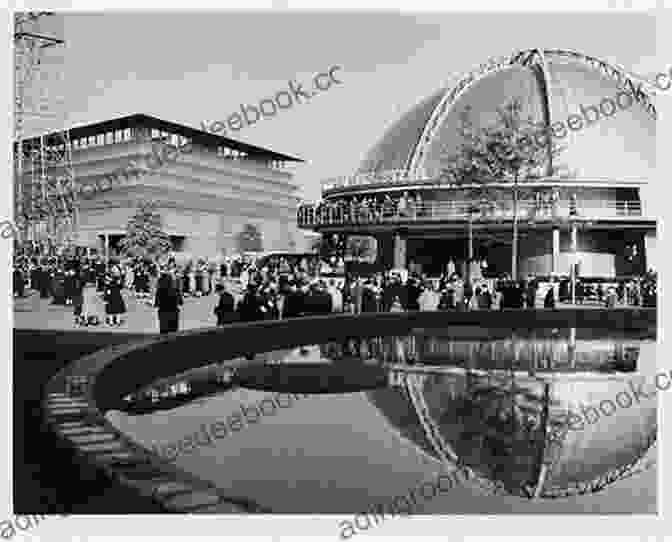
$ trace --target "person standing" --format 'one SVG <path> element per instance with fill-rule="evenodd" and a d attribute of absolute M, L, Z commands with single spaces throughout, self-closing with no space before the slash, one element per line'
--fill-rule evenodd
<path fill-rule="evenodd" d="M 99 325 L 99 319 L 97 307 L 99 301 L 99 297 L 97 293 L 97 289 L 95 285 L 87 285 L 85 281 L 84 284 L 82 298 L 83 302 L 82 304 L 81 319 L 82 325 L 90 325 L 95 326 Z"/>
<path fill-rule="evenodd" d="M 109 281 L 105 291 L 106 311 L 106 321 L 109 325 L 120 326 L 122 323 L 121 317 L 126 311 L 126 306 L 122 296 L 123 282 L 120 270 L 115 264 L 112 269 Z"/>
<path fill-rule="evenodd" d="M 179 315 L 180 307 L 183 303 L 182 297 L 179 291 L 175 286 L 173 279 L 169 274 L 164 272 L 159 278 L 156 291 L 154 304 L 157 309 L 160 329 L 160 334 L 170 333 L 178 331 L 179 325 Z"/>
<path fill-rule="evenodd" d="M 235 297 L 226 289 L 225 285 L 220 283 L 215 286 L 215 291 L 219 296 L 218 302 L 214 309 L 214 313 L 217 317 L 217 326 L 222 326 L 235 320 Z"/>
<path fill-rule="evenodd" d="M 241 322 L 252 322 L 262 320 L 264 319 L 264 311 L 262 311 L 263 302 L 260 296 L 257 292 L 255 284 L 251 283 L 247 285 L 247 290 L 238 306 L 238 310 Z"/>
<path fill-rule="evenodd" d="M 94 266 L 96 278 L 97 292 L 104 292 L 105 288 L 106 265 L 100 257 L 97 262 Z"/>
<path fill-rule="evenodd" d="M 334 279 L 331 279 L 327 290 L 332 300 L 332 311 L 339 313 L 343 311 L 343 296 L 341 292 L 336 285 Z"/>
<path fill-rule="evenodd" d="M 202 297 L 204 290 L 204 265 L 202 261 L 199 261 L 195 270 L 195 280 L 194 287 L 196 297 Z"/>
<path fill-rule="evenodd" d="M 491 310 L 493 302 L 492 296 L 488 289 L 487 285 L 483 285 L 480 294 L 478 298 L 478 305 L 479 309 L 484 310 Z"/>
<path fill-rule="evenodd" d="M 217 270 L 215 264 L 207 264 L 207 278 L 206 282 L 205 295 L 209 295 L 213 292 L 214 286 L 215 275 Z"/>
<path fill-rule="evenodd" d="M 351 297 L 353 306 L 353 310 L 354 314 L 361 314 L 363 301 L 364 287 L 360 279 L 355 279 L 351 287 Z"/>
<path fill-rule="evenodd" d="M 76 325 L 84 325 L 85 321 L 83 317 L 84 291 L 84 287 L 85 285 L 83 276 L 80 270 L 73 270 L 72 287 L 71 285 L 74 323 Z"/>
<path fill-rule="evenodd" d="M 65 273 L 64 285 L 65 305 L 69 305 L 73 304 L 74 291 L 75 281 L 75 271 L 72 269 L 68 269 Z"/>
<path fill-rule="evenodd" d="M 190 267 L 188 275 L 189 287 L 189 292 L 191 296 L 197 296 L 196 283 L 196 268 L 195 264 L 190 264 Z"/>
<path fill-rule="evenodd" d="M 13 275 L 13 285 L 14 295 L 23 299 L 24 295 L 25 285 L 25 281 L 23 273 L 18 265 L 14 268 Z"/>
<path fill-rule="evenodd" d="M 419 297 L 419 310 L 424 311 L 434 311 L 438 310 L 439 305 L 440 301 L 440 295 L 435 291 L 431 282 L 430 281 L 426 281 L 422 292 Z"/>
<path fill-rule="evenodd" d="M 555 286 L 551 285 L 548 290 L 545 296 L 544 301 L 544 308 L 548 308 L 553 309 L 555 308 L 555 294 L 554 287 Z"/>
<path fill-rule="evenodd" d="M 527 308 L 535 309 L 537 290 L 537 284 L 535 278 L 530 278 L 527 283 L 525 288 L 526 296 L 526 304 Z"/>

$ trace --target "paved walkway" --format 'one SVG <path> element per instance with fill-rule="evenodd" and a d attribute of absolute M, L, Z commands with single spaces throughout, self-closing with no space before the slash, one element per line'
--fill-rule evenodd
<path fill-rule="evenodd" d="M 51 299 L 40 299 L 38 293 L 30 290 L 28 297 L 14 300 L 14 329 L 22 329 L 81 330 L 131 333 L 159 333 L 159 327 L 156 309 L 145 301 L 138 300 L 125 289 L 123 293 L 128 312 L 124 316 L 125 323 L 119 327 L 108 326 L 103 323 L 96 327 L 76 327 L 73 322 L 72 306 L 63 306 L 51 305 Z M 212 295 L 199 298 L 186 297 L 180 315 L 180 330 L 216 326 L 216 318 L 213 311 L 218 299 L 214 292 Z M 604 307 L 597 304 L 574 305 L 567 303 L 559 303 L 557 309 L 599 309 Z M 234 282 L 229 284 L 229 288 L 238 300 L 241 296 L 241 287 Z M 104 323 L 104 301 L 99 300 L 96 312 Z"/>
<path fill-rule="evenodd" d="M 129 333 L 159 333 L 159 327 L 156 309 L 145 301 L 137 299 L 125 289 L 123 295 L 127 308 L 127 313 L 123 315 L 124 324 L 119 327 L 104 325 L 104 304 L 101 299 L 97 304 L 96 314 L 101 318 L 102 324 L 94 327 L 85 327 L 75 326 L 72 306 L 51 305 L 51 299 L 41 299 L 36 292 L 30 291 L 28 297 L 14 300 L 14 329 L 84 330 Z M 180 330 L 192 329 L 206 327 L 212 327 L 216 325 L 216 317 L 213 311 L 219 297 L 214 294 L 198 298 L 187 297 L 181 310 L 180 317 Z"/>

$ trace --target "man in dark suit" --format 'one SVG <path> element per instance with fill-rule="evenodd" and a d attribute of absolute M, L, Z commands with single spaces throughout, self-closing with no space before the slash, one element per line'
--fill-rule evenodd
<path fill-rule="evenodd" d="M 235 298 L 226 288 L 223 284 L 217 284 L 214 291 L 219 294 L 219 298 L 218 303 L 213 311 L 217 317 L 217 326 L 222 326 L 228 323 L 230 323 L 236 320 L 235 303 Z"/>

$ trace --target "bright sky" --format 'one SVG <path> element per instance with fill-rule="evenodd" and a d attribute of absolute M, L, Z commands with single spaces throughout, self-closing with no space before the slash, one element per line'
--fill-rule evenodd
<path fill-rule="evenodd" d="M 303 158 L 308 162 L 295 170 L 302 197 L 313 200 L 320 196 L 320 179 L 353 172 L 366 152 L 403 113 L 447 82 L 491 57 L 533 47 L 554 47 L 573 50 L 615 62 L 646 75 L 666 69 L 666 59 L 656 56 L 656 29 L 654 16 L 643 14 L 604 13 L 598 14 L 482 14 L 442 13 L 402 15 L 391 12 L 347 13 L 343 12 L 263 13 L 225 11 L 67 14 L 61 23 L 66 41 L 65 104 L 71 124 L 87 123 L 142 112 L 199 128 L 202 120 L 224 120 L 244 103 L 254 104 L 287 88 L 290 78 L 310 87 L 313 75 L 339 65 L 337 76 L 343 82 L 311 99 L 234 133 L 233 138 Z"/>

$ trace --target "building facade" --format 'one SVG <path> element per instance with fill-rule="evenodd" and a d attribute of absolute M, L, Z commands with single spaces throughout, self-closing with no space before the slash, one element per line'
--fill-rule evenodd
<path fill-rule="evenodd" d="M 289 166 L 300 159 L 145 115 L 134 115 L 99 123 L 71 128 L 69 134 L 77 186 L 77 213 L 73 232 L 60 231 L 57 236 L 78 246 L 98 249 L 104 253 L 113 253 L 125 232 L 128 221 L 135 213 L 140 201 L 154 201 L 162 219 L 163 230 L 171 237 L 175 251 L 208 258 L 238 253 L 255 246 L 259 250 L 293 250 L 303 237 L 296 225 L 297 189 Z M 153 157 L 163 154 L 167 145 L 186 151 L 172 154 L 173 158 L 157 162 Z M 23 182 L 28 188 L 34 175 L 29 166 L 25 172 Z M 38 239 L 47 225 L 37 225 L 32 228 L 32 236 Z M 259 241 L 250 245 L 241 239 L 253 231 Z"/>
<path fill-rule="evenodd" d="M 512 271 L 513 183 L 505 179 L 491 185 L 489 197 L 474 197 L 474 191 L 449 184 L 445 175 L 446 158 L 462 145 L 458 131 L 460 116 L 468 107 L 477 128 L 493 125 L 500 107 L 515 97 L 522 102 L 524 117 L 530 117 L 547 137 L 557 137 L 564 150 L 553 165 L 549 143 L 548 175 L 541 174 L 532 182 L 519 183 L 520 197 L 516 211 L 519 232 L 517 276 L 569 275 L 574 263 L 582 277 L 611 278 L 641 274 L 655 266 L 656 219 L 648 215 L 642 191 L 655 173 L 655 106 L 650 95 L 617 66 L 572 51 L 532 49 L 489 61 L 420 103 L 389 128 L 379 143 L 370 150 L 356 173 L 323 182 L 323 200 L 318 204 L 301 206 L 298 225 L 329 236 L 370 235 L 376 239 L 378 262 L 386 267 L 405 268 L 439 276 L 452 263 L 466 271 L 467 262 L 498 274 Z"/>

